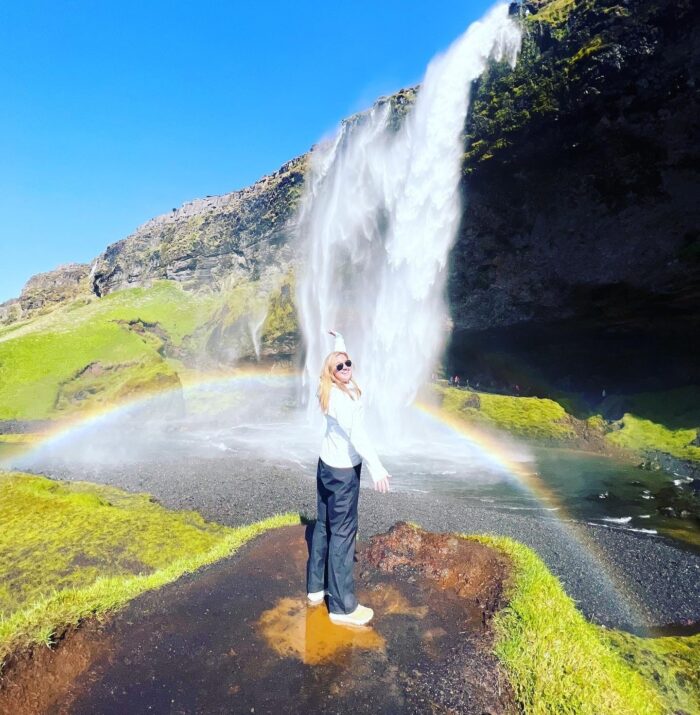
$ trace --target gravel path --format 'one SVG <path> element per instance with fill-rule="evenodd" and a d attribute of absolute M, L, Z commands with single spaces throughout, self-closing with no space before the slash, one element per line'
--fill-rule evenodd
<path fill-rule="evenodd" d="M 700 554 L 685 550 L 663 538 L 574 523 L 563 524 L 552 518 L 530 515 L 525 516 L 425 494 L 395 492 L 385 495 L 363 488 L 360 501 L 360 539 L 385 531 L 397 521 L 413 521 L 432 531 L 499 534 L 515 538 L 536 550 L 589 619 L 608 626 L 642 631 L 647 627 L 700 622 Z M 131 491 L 148 491 L 168 508 L 197 510 L 207 519 L 233 526 L 252 522 L 276 513 L 297 512 L 312 519 L 315 515 L 315 482 L 300 470 L 263 460 L 249 461 L 226 455 L 214 459 L 192 458 L 107 468 L 72 468 L 49 464 L 34 469 L 52 477 L 110 484 Z"/>

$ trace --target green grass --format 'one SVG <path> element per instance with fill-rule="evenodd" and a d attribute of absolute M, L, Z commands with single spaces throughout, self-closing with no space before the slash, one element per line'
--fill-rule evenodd
<path fill-rule="evenodd" d="M 476 392 L 447 387 L 436 387 L 442 398 L 442 409 L 465 420 L 479 423 L 505 430 L 521 437 L 546 441 L 563 441 L 576 437 L 570 417 L 562 406 L 553 400 L 533 397 L 522 397 Z"/>
<path fill-rule="evenodd" d="M 61 416 L 75 407 L 80 408 L 96 402 L 115 399 L 149 388 L 149 384 L 177 385 L 177 377 L 171 364 L 159 352 L 162 341 L 152 334 L 139 334 L 129 329 L 126 323 L 135 319 L 158 324 L 173 344 L 178 345 L 211 310 L 212 296 L 188 293 L 172 282 L 160 282 L 149 288 L 137 288 L 108 295 L 102 299 L 59 307 L 49 314 L 32 319 L 16 330 L 0 335 L 0 419 L 42 419 Z M 84 385 L 78 401 L 70 400 L 81 387 L 71 390 L 71 383 L 81 378 L 80 373 L 93 362 L 105 368 L 101 382 Z"/>
<path fill-rule="evenodd" d="M 277 516 L 247 527 L 231 528 L 207 522 L 197 512 L 173 512 L 161 507 L 145 494 L 130 494 L 115 488 L 84 483 L 66 483 L 19 473 L 0 473 L 0 616 L 0 663 L 15 649 L 39 643 L 49 644 L 70 626 L 88 617 L 112 611 L 146 590 L 157 588 L 205 565 L 233 553 L 240 545 L 267 529 L 300 522 L 297 515 Z"/>
<path fill-rule="evenodd" d="M 591 415 L 584 423 L 571 416 L 562 404 L 552 399 L 491 394 L 440 386 L 435 388 L 442 397 L 442 409 L 466 421 L 494 427 L 524 438 L 542 442 L 565 442 L 578 436 L 577 425 L 602 435 L 612 445 L 637 453 L 655 450 L 686 460 L 700 460 L 700 447 L 690 444 L 697 436 L 697 427 L 675 429 L 628 412 L 618 423 L 619 429 L 612 431 L 601 415 Z M 658 394 L 650 393 L 608 399 L 603 405 L 612 410 L 619 404 L 673 424 L 695 424 L 699 419 L 700 390 L 696 388 L 686 388 Z"/>
<path fill-rule="evenodd" d="M 0 664 L 12 651 L 39 644 L 51 645 L 70 625 L 116 610 L 144 591 L 157 588 L 234 552 L 244 543 L 267 529 L 300 523 L 298 515 L 280 515 L 246 527 L 231 528 L 207 522 L 198 513 L 167 511 L 145 494 L 130 494 L 115 488 L 84 483 L 67 483 L 19 473 L 0 473 L 0 618 Z M 558 713 L 575 715 L 694 713 L 700 706 L 700 685 L 696 677 L 700 663 L 700 637 L 645 639 L 604 629 L 587 622 L 537 555 L 525 546 L 504 537 L 466 536 L 506 553 L 514 567 L 507 588 L 508 605 L 495 615 L 495 650 L 507 674 L 523 712 L 531 714 Z"/>
<path fill-rule="evenodd" d="M 640 452 L 651 450 L 657 450 L 681 459 L 700 461 L 700 447 L 689 444 L 696 438 L 697 429 L 681 429 L 673 430 L 651 421 L 626 413 L 621 420 L 622 428 L 606 435 L 606 439 L 617 446 Z"/>
<path fill-rule="evenodd" d="M 697 676 L 700 659 L 700 637 L 648 639 L 605 629 L 588 622 L 577 609 L 556 578 L 532 550 L 506 537 L 464 536 L 501 550 L 512 560 L 513 571 L 507 591 L 508 605 L 495 616 L 495 652 L 505 669 L 522 711 L 531 715 L 549 714 L 566 715 L 651 715 L 679 712 L 700 713 L 700 685 Z"/>
<path fill-rule="evenodd" d="M 157 281 L 151 287 L 122 290 L 99 299 L 88 297 L 59 306 L 50 311 L 19 324 L 0 329 L 0 420 L 21 419 L 58 419 L 69 414 L 118 403 L 131 396 L 180 386 L 179 375 L 186 370 L 183 360 L 190 364 L 207 363 L 209 341 L 224 340 L 229 346 L 241 341 L 241 357 L 252 357 L 251 324 L 261 326 L 263 344 L 296 331 L 296 320 L 292 302 L 293 277 L 279 275 L 265 280 L 235 283 L 215 293 L 186 291 L 174 281 Z M 129 325 L 139 320 L 141 325 Z"/>
<path fill-rule="evenodd" d="M 605 631 L 602 636 L 618 654 L 636 671 L 641 673 L 648 681 L 652 682 L 663 698 L 667 712 L 680 713 L 700 713 L 700 635 L 682 637 L 638 638 L 629 634 L 617 631 Z"/>

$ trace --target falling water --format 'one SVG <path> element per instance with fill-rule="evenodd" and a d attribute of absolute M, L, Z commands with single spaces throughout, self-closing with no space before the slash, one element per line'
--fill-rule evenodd
<path fill-rule="evenodd" d="M 519 28 L 508 16 L 508 6 L 503 3 L 476 22 L 445 52 L 430 63 L 413 109 L 397 131 L 392 120 L 390 102 L 378 103 L 369 111 L 343 123 L 335 137 L 313 150 L 311 171 L 299 219 L 300 236 L 308 252 L 298 292 L 301 320 L 307 348 L 305 378 L 308 391 L 314 392 L 322 360 L 333 346 L 325 330 L 332 327 L 344 333 L 350 354 L 357 365 L 356 376 L 384 427 L 398 424 L 397 416 L 413 399 L 440 357 L 449 327 L 444 295 L 447 257 L 456 235 L 462 212 L 459 189 L 464 144 L 463 133 L 471 82 L 483 72 L 490 58 L 514 63 L 520 46 Z"/>

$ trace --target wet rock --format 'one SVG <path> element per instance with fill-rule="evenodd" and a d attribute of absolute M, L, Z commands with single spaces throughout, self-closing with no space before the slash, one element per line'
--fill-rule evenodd
<path fill-rule="evenodd" d="M 478 393 L 470 392 L 466 398 L 463 404 L 464 407 L 469 407 L 477 409 L 480 409 L 481 405 L 480 397 L 479 397 Z"/>

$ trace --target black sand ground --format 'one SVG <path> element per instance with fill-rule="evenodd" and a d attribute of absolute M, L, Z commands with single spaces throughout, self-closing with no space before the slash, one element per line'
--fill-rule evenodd
<path fill-rule="evenodd" d="M 612 530 L 583 524 L 562 523 L 558 519 L 533 515 L 523 516 L 423 494 L 399 493 L 381 494 L 363 488 L 360 501 L 360 539 L 385 531 L 398 521 L 412 521 L 431 531 L 501 534 L 518 540 L 535 549 L 559 578 L 585 615 L 594 622 L 641 632 L 647 628 L 677 624 L 686 625 L 700 621 L 700 555 L 665 538 Z M 300 471 L 263 460 L 247 461 L 224 455 L 215 459 L 178 459 L 109 468 L 73 468 L 56 465 L 40 465 L 42 473 L 59 478 L 85 480 L 114 485 L 128 490 L 149 492 L 169 508 L 197 510 L 207 519 L 228 525 L 244 525 L 276 513 L 293 512 L 315 517 L 315 482 Z"/>

